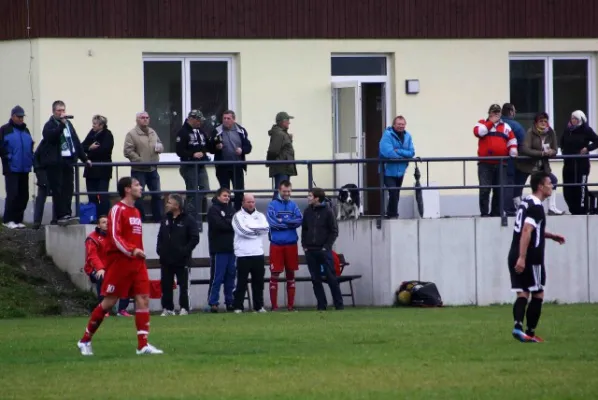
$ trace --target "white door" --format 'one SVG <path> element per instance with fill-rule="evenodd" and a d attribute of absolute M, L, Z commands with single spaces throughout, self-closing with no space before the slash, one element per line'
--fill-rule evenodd
<path fill-rule="evenodd" d="M 364 151 L 363 150 L 362 113 L 361 92 L 361 84 L 355 80 L 348 82 L 332 82 L 332 116 L 334 140 L 334 159 L 338 160 L 357 159 L 363 158 Z M 334 171 L 335 175 L 335 187 L 339 188 L 344 185 L 351 183 L 361 187 L 363 180 L 363 166 L 357 163 L 348 163 L 344 164 L 336 164 Z M 363 200 L 363 192 L 359 195 Z"/>

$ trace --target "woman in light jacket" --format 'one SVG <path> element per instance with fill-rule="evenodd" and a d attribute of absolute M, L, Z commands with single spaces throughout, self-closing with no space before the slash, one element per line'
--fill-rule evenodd
<path fill-rule="evenodd" d="M 557 179 L 551 170 L 549 158 L 556 156 L 557 152 L 557 138 L 555 132 L 549 125 L 549 117 L 546 112 L 537 113 L 534 119 L 534 125 L 527 132 L 522 143 L 519 145 L 519 155 L 529 157 L 516 160 L 516 168 L 521 172 L 522 178 L 517 184 L 524 185 L 527 180 L 528 176 L 537 171 L 543 171 L 550 174 L 551 182 L 556 188 Z M 563 211 L 559 210 L 556 205 L 556 199 L 555 192 L 553 189 L 553 195 L 548 199 L 549 203 L 549 215 L 562 215 Z M 515 189 L 516 205 L 518 206 L 521 201 L 523 187 Z"/>

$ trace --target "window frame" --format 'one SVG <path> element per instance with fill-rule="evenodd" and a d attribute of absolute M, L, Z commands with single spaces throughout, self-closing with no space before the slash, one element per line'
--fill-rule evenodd
<path fill-rule="evenodd" d="M 235 71 L 236 65 L 235 55 L 229 54 L 226 55 L 216 54 L 143 54 L 142 59 L 142 63 L 149 62 L 171 62 L 176 61 L 181 63 L 181 78 L 182 108 L 181 123 L 183 123 L 188 113 L 192 110 L 190 82 L 191 80 L 191 62 L 227 62 L 228 97 L 229 101 L 228 108 L 234 110 L 238 115 L 236 93 L 237 84 Z M 160 162 L 177 162 L 181 160 L 174 152 L 160 154 Z M 145 108 L 145 93 L 143 88 L 143 103 Z M 145 88 L 145 75 L 143 77 L 144 86 Z"/>
<path fill-rule="evenodd" d="M 588 64 L 588 110 L 583 110 L 589 115 L 588 124 L 593 127 L 596 127 L 597 116 L 596 105 L 596 99 L 597 93 L 596 86 L 596 70 L 595 57 L 590 53 L 509 53 L 509 61 L 535 61 L 540 60 L 544 61 L 545 87 L 545 109 L 550 117 L 550 125 L 554 128 L 554 102 L 553 95 L 554 91 L 553 84 L 553 60 L 586 60 Z M 510 84 L 510 68 L 509 70 L 509 86 Z"/>

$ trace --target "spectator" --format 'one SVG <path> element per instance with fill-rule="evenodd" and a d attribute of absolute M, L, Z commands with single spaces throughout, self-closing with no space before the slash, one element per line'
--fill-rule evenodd
<path fill-rule="evenodd" d="M 35 199 L 33 229 L 37 230 L 40 229 L 42 223 L 46 200 L 48 196 L 51 196 L 47 175 L 45 167 L 41 167 L 40 156 L 40 148 L 44 149 L 41 143 L 40 144 L 34 153 L 34 159 L 33 164 L 36 177 L 37 193 Z M 51 224 L 53 225 L 57 224 L 56 211 L 56 207 L 54 202 L 51 203 L 52 209 L 52 213 Z"/>
<path fill-rule="evenodd" d="M 286 160 L 295 161 L 295 153 L 293 145 L 293 135 L 288 132 L 290 124 L 290 119 L 295 118 L 286 112 L 279 112 L 275 118 L 276 124 L 274 124 L 268 133 L 270 140 L 266 158 L 268 161 L 275 160 Z M 269 175 L 274 181 L 274 189 L 273 201 L 277 198 L 279 193 L 278 190 L 282 181 L 290 181 L 290 177 L 298 175 L 295 163 L 277 164 L 269 165 Z"/>
<path fill-rule="evenodd" d="M 322 282 L 322 275 L 325 276 L 330 289 L 336 310 L 342 310 L 344 306 L 339 284 L 336 276 L 332 252 L 332 247 L 338 236 L 338 225 L 333 211 L 327 201 L 324 190 L 315 187 L 308 195 L 309 206 L 305 209 L 302 223 L 301 240 L 312 281 L 314 293 L 317 300 L 317 310 L 324 311 L 327 307 L 327 301 Z"/>
<path fill-rule="evenodd" d="M 583 215 L 587 214 L 588 207 L 587 194 L 587 181 L 590 171 L 590 162 L 589 158 L 574 159 L 569 158 L 564 160 L 563 173 L 563 183 L 568 184 L 578 184 L 578 186 L 563 186 L 564 197 L 571 214 L 576 215 Z M 560 145 L 563 155 L 586 155 L 590 152 L 598 149 L 598 137 L 592 128 L 588 125 L 587 118 L 583 111 L 577 110 L 572 113 L 569 123 L 562 136 Z"/>
<path fill-rule="evenodd" d="M 516 208 L 518 208 L 521 201 L 522 192 L 528 175 L 522 173 L 515 165 L 515 160 L 512 158 L 508 160 L 507 167 L 507 185 L 520 185 L 520 187 L 506 187 L 504 190 L 504 208 L 507 215 L 512 216 L 516 214 Z M 511 128 L 517 140 L 518 146 L 519 148 L 524 140 L 526 133 L 521 124 L 515 120 L 516 113 L 516 109 L 514 105 L 510 103 L 506 103 L 502 105 L 501 119 L 507 123 Z"/>
<path fill-rule="evenodd" d="M 272 307 L 272 311 L 276 311 L 278 307 L 278 277 L 285 270 L 288 305 L 288 311 L 294 311 L 295 289 L 295 271 L 299 270 L 298 252 L 298 248 L 297 244 L 298 240 L 297 230 L 302 224 L 303 217 L 297 205 L 290 199 L 291 195 L 291 182 L 284 180 L 279 183 L 279 193 L 276 199 L 272 200 L 268 207 L 267 215 L 267 219 L 270 226 L 270 296 Z"/>
<path fill-rule="evenodd" d="M 128 132 L 125 138 L 124 151 L 124 156 L 130 160 L 132 164 L 131 169 L 131 176 L 138 181 L 143 188 L 147 187 L 149 191 L 156 192 L 161 190 L 160 179 L 156 165 L 148 166 L 143 166 L 135 165 L 135 163 L 159 163 L 159 154 L 163 152 L 163 146 L 161 141 L 156 132 L 149 126 L 150 118 L 148 113 L 144 111 L 136 114 L 136 126 Z M 161 220 L 163 203 L 160 194 L 152 194 L 151 199 L 152 217 L 153 221 L 159 223 Z M 142 198 L 136 201 L 136 205 L 143 219 L 145 216 Z"/>
<path fill-rule="evenodd" d="M 212 135 L 211 142 L 211 147 L 214 151 L 215 161 L 246 161 L 246 155 L 251 153 L 252 145 L 248 138 L 248 134 L 245 128 L 235 122 L 235 114 L 232 110 L 228 110 L 223 113 L 222 124 L 215 129 Z M 231 180 L 234 191 L 234 202 L 236 211 L 240 210 L 243 199 L 244 183 L 244 175 L 247 169 L 247 164 L 238 165 L 240 164 L 223 165 L 216 165 L 216 174 L 220 187 L 231 188 Z"/>
<path fill-rule="evenodd" d="M 92 119 L 92 128 L 83 142 L 82 146 L 88 157 L 93 162 L 101 162 L 108 163 L 112 162 L 112 152 L 114 145 L 114 138 L 107 126 L 107 118 L 100 115 L 95 115 Z M 112 177 L 112 166 L 95 166 L 93 167 L 87 167 L 84 172 L 84 176 L 86 179 L 86 187 L 88 192 L 109 192 L 109 184 Z M 96 215 L 107 215 L 110 209 L 110 199 L 108 194 L 94 195 L 89 194 L 89 202 L 96 205 Z"/>
<path fill-rule="evenodd" d="M 199 230 L 195 218 L 185 213 L 183 200 L 181 196 L 176 194 L 170 194 L 166 205 L 167 213 L 160 226 L 158 235 L 156 252 L 160 258 L 161 270 L 162 305 L 163 309 L 162 316 L 175 315 L 173 300 L 173 287 L 175 275 L 179 288 L 179 302 L 180 310 L 179 315 L 188 315 L 189 307 L 189 269 L 191 265 L 192 253 L 199 242 Z"/>
<path fill-rule="evenodd" d="M 88 235 L 85 241 L 86 259 L 84 271 L 89 277 L 92 284 L 96 286 L 98 298 L 98 304 L 102 302 L 103 298 L 101 294 L 101 289 L 107 265 L 106 241 L 106 234 L 108 219 L 106 215 L 100 215 L 95 230 Z M 130 300 L 127 296 L 119 300 L 117 316 L 131 317 L 127 310 Z M 105 317 L 109 317 L 109 312 L 106 312 Z"/>
<path fill-rule="evenodd" d="M 176 152 L 182 162 L 187 161 L 211 161 L 207 154 L 209 141 L 209 136 L 202 130 L 203 114 L 198 110 L 192 110 L 189 114 L 183 125 L 177 134 L 176 145 Z M 201 164 L 197 165 L 181 165 L 180 169 L 180 173 L 184 180 L 187 191 L 204 190 L 209 190 L 209 181 L 205 165 Z M 200 222 L 203 211 L 203 204 L 206 193 L 200 193 L 197 197 L 197 204 L 194 193 L 186 193 L 186 205 L 188 213 L 193 216 Z"/>
<path fill-rule="evenodd" d="M 234 311 L 234 298 L 233 291 L 235 287 L 236 263 L 234 248 L 234 230 L 232 226 L 232 220 L 235 213 L 234 208 L 230 202 L 230 190 L 226 188 L 220 188 L 212 200 L 212 205 L 209 210 L 207 215 L 208 227 L 209 251 L 211 260 L 211 273 L 208 300 L 211 312 L 217 312 L 219 303 L 220 287 L 224 283 L 224 296 L 227 311 Z"/>
<path fill-rule="evenodd" d="M 6 197 L 4 214 L 3 218 L 4 226 L 10 229 L 17 229 L 26 228 L 23 223 L 24 213 L 27 206 L 29 194 L 29 177 L 33 164 L 33 139 L 24 121 L 25 113 L 24 109 L 17 105 L 11 110 L 11 117 L 8 123 L 0 127 L 0 153 L 5 181 Z"/>
<path fill-rule="evenodd" d="M 249 194 L 245 194 L 243 199 L 242 208 L 234 215 L 232 223 L 235 234 L 234 239 L 234 249 L 237 260 L 237 286 L 234 292 L 234 303 L 235 313 L 239 313 L 243 312 L 245 294 L 247 290 L 249 273 L 251 275 L 251 284 L 253 300 L 253 307 L 255 312 L 265 313 L 263 298 L 265 268 L 264 263 L 263 236 L 267 235 L 269 231 L 269 227 L 266 217 L 255 208 L 255 199 L 253 195 Z"/>
<path fill-rule="evenodd" d="M 78 159 L 86 163 L 90 167 L 91 163 L 83 149 L 77 133 L 69 120 L 73 117 L 66 114 L 66 107 L 63 101 L 57 100 L 52 105 L 53 114 L 45 124 L 42 132 L 43 140 L 40 144 L 38 150 L 40 154 L 40 167 L 46 170 L 49 186 L 56 209 L 57 224 L 63 226 L 78 223 L 78 218 L 72 216 L 72 200 L 74 189 L 74 166 Z"/>
<path fill-rule="evenodd" d="M 547 113 L 541 112 L 536 115 L 534 119 L 534 126 L 529 129 L 523 140 L 519 145 L 519 154 L 523 156 L 527 156 L 532 158 L 518 159 L 516 162 L 516 167 L 522 183 L 524 186 L 528 176 L 535 172 L 544 172 L 549 174 L 554 188 L 550 197 L 549 195 L 549 214 L 556 215 L 560 215 L 564 213 L 556 207 L 556 197 L 555 193 L 557 181 L 556 175 L 552 174 L 549 159 L 557 155 L 557 138 L 555 132 L 549 125 L 549 117 Z M 515 201 L 521 203 L 521 196 Z"/>
<path fill-rule="evenodd" d="M 381 159 L 396 160 L 414 158 L 415 152 L 411 135 L 406 129 L 406 119 L 402 116 L 397 116 L 393 121 L 393 125 L 385 130 L 382 135 L 379 145 L 379 153 Z M 394 187 L 399 188 L 402 186 L 404 175 L 407 169 L 408 165 L 407 161 L 384 163 L 380 172 L 384 174 L 384 185 L 388 188 Z M 398 208 L 400 193 L 400 189 L 388 189 L 388 202 L 386 216 L 388 218 L 399 218 Z"/>
<path fill-rule="evenodd" d="M 509 124 L 501 120 L 501 115 L 502 109 L 497 103 L 490 106 L 487 119 L 478 121 L 473 130 L 474 136 L 478 138 L 478 157 L 498 157 L 510 155 L 512 157 L 517 156 L 517 139 Z M 499 160 L 480 160 L 478 163 L 478 176 L 480 186 L 498 186 L 494 188 L 480 188 L 479 193 L 479 204 L 480 212 L 482 217 L 494 216 L 501 216 L 500 189 L 498 185 L 507 183 L 505 174 L 507 165 Z M 489 211 L 490 194 L 492 190 L 492 196 L 491 207 Z"/>

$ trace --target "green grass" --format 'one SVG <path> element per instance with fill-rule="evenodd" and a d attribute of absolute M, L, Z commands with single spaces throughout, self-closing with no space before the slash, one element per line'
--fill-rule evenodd
<path fill-rule="evenodd" d="M 516 343 L 510 335 L 511 307 L 423 309 L 363 309 L 321 313 L 312 312 L 257 314 L 195 314 L 185 317 L 152 317 L 150 341 L 167 352 L 161 356 L 135 356 L 135 331 L 132 319 L 108 318 L 94 340 L 95 357 L 80 357 L 76 344 L 86 324 L 85 318 L 53 318 L 6 320 L 0 322 L 0 399 L 250 399 L 275 400 L 298 399 L 443 399 L 598 399 L 598 305 L 546 305 L 538 331 L 548 342 L 541 344 Z"/>

